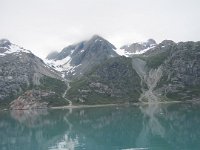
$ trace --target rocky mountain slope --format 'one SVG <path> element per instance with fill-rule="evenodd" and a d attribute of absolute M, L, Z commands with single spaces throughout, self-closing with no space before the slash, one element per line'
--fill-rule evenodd
<path fill-rule="evenodd" d="M 113 65 L 109 66 L 109 64 L 112 64 L 113 60 L 117 60 L 119 64 L 123 63 L 126 58 L 122 58 L 118 57 L 114 59 L 108 59 L 107 64 L 103 64 L 95 68 L 89 75 L 71 83 L 71 89 L 67 95 L 70 99 L 84 103 L 90 103 L 89 101 L 95 99 L 96 96 L 99 100 L 104 98 L 112 102 L 112 97 L 117 100 L 120 97 L 122 101 L 147 102 L 172 101 L 177 101 L 194 100 L 199 99 L 200 95 L 200 61 L 199 57 L 200 53 L 200 42 L 184 42 L 176 43 L 169 40 L 165 40 L 159 44 L 154 46 L 144 53 L 139 55 L 131 55 L 129 59 L 130 61 L 132 58 L 132 66 L 130 62 L 122 67 Z M 120 74 L 120 73 L 133 71 L 137 73 L 133 73 L 129 76 L 124 75 Z M 124 81 L 128 81 L 124 84 L 120 84 L 120 90 L 112 83 L 124 83 Z M 112 78 L 111 74 L 115 69 L 117 70 Z M 139 94 L 139 96 L 128 97 L 129 94 L 135 95 Z M 122 92 L 117 93 L 113 92 L 113 91 L 118 90 Z M 128 64 L 128 68 L 124 67 Z M 109 91 L 112 91 L 109 95 Z M 94 94 L 94 97 L 91 96 Z"/>
<path fill-rule="evenodd" d="M 39 58 L 33 54 L 29 51 L 16 45 L 5 39 L 1 40 L 0 41 L 0 105 L 2 108 L 5 104 L 7 106 L 9 105 L 11 101 L 15 99 L 26 91 L 29 90 L 36 89 L 40 90 L 41 89 L 46 90 L 49 92 L 58 92 L 54 90 L 53 89 L 54 85 L 50 85 L 54 83 L 61 85 L 59 86 L 65 87 L 65 83 L 62 80 L 60 73 L 56 71 L 48 66 Z M 57 93 L 52 94 L 56 96 Z M 52 83 L 48 83 L 50 80 Z M 58 94 L 57 97 L 61 97 Z"/>
<path fill-rule="evenodd" d="M 77 104 L 92 104 L 113 103 L 136 102 L 138 102 L 141 93 L 140 80 L 139 76 L 133 68 L 131 58 L 121 57 L 115 57 L 117 58 L 112 58 L 108 60 L 102 64 L 96 67 L 86 75 L 79 80 L 77 80 L 71 83 L 71 87 L 67 93 L 67 98 L 72 100 L 72 103 Z"/>
<path fill-rule="evenodd" d="M 118 51 L 111 43 L 99 36 L 95 35 L 91 39 L 64 48 L 60 53 L 54 52 L 48 55 L 46 64 L 39 58 L 29 51 L 18 46 L 5 39 L 0 40 L 0 107 L 3 108 L 7 107 L 21 109 L 71 105 L 88 104 L 128 103 L 135 102 L 151 102 L 153 103 L 161 101 L 178 101 L 197 100 L 200 96 L 200 42 L 182 42 L 176 43 L 170 40 L 165 40 L 158 44 L 152 39 L 144 43 L 134 43 L 130 46 L 126 46 L 121 49 L 122 55 L 127 54 L 124 56 L 119 56 Z"/>
<path fill-rule="evenodd" d="M 200 95 L 199 81 L 200 79 L 200 63 L 199 58 L 200 46 L 200 42 L 184 42 L 176 43 L 169 40 L 165 40 L 152 49 L 140 56 L 133 57 L 135 64 L 140 63 L 136 59 L 144 61 L 145 65 L 145 69 L 146 73 L 142 78 L 143 82 L 149 85 L 147 90 L 144 91 L 143 96 L 151 89 L 151 96 L 148 95 L 148 100 L 152 100 L 152 95 L 154 101 L 159 100 L 159 101 L 166 100 L 175 100 L 179 101 L 188 100 L 194 100 L 199 99 Z"/>
<path fill-rule="evenodd" d="M 149 57 L 149 63 L 153 59 L 157 59 L 157 62 L 151 63 L 151 67 L 155 67 L 159 65 L 162 66 L 162 70 L 163 74 L 156 88 L 156 92 L 167 97 L 168 98 L 175 100 L 184 100 L 199 99 L 200 95 L 200 58 L 200 42 L 181 42 L 176 44 L 171 41 L 164 41 L 167 43 L 161 43 L 164 50 L 160 53 L 152 53 Z"/>
<path fill-rule="evenodd" d="M 66 78 L 69 79 L 73 79 L 81 76 L 88 71 L 89 71 L 95 66 L 102 63 L 110 58 L 115 57 L 119 56 L 118 55 L 115 51 L 115 46 L 108 42 L 108 41 L 97 35 L 94 35 L 91 39 L 72 45 L 69 46 L 65 48 L 59 53 L 53 52 L 55 53 L 50 53 L 47 57 L 47 64 L 48 64 L 58 70 L 64 72 Z"/>

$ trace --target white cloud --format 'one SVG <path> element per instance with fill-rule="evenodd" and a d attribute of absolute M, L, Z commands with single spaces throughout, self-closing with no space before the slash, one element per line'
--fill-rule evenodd
<path fill-rule="evenodd" d="M 23 46 L 33 51 L 34 53 L 43 58 L 52 50 L 59 50 L 71 43 L 77 42 L 88 38 L 94 34 L 99 34 L 118 46 L 136 41 L 145 40 L 149 38 L 154 38 L 158 41 L 166 39 L 171 39 L 177 41 L 195 40 L 196 41 L 200 39 L 200 32 L 199 28 L 200 24 L 199 17 L 200 19 L 200 11 L 199 9 L 200 1 L 196 0 L 153 0 L 155 1 L 146 0 L 70 0 L 0 0 L 0 16 L 1 20 L 0 27 L 0 38 L 7 38 L 12 42 Z"/>

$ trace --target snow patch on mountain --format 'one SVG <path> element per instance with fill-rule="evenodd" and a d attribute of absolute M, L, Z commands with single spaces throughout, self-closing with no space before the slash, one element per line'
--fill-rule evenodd
<path fill-rule="evenodd" d="M 150 50 L 151 49 L 155 48 L 157 46 L 153 46 L 149 47 L 143 50 L 139 51 L 137 51 L 134 53 L 129 53 L 129 55 L 133 55 L 134 54 L 134 55 L 143 54 Z"/>
<path fill-rule="evenodd" d="M 54 53 L 47 56 L 47 60 L 45 60 L 46 63 L 55 69 L 64 73 L 66 78 L 69 79 L 79 77 L 83 74 L 91 69 L 95 66 L 112 57 L 116 57 L 119 56 L 115 51 L 116 47 L 109 42 L 101 37 L 95 34 L 92 38 L 86 41 L 82 41 L 66 47 L 59 53 Z"/>
<path fill-rule="evenodd" d="M 45 59 L 44 61 L 48 66 L 52 67 L 56 70 L 62 72 L 63 70 L 68 68 L 69 67 L 70 69 L 70 63 L 71 57 L 67 56 L 67 57 L 61 60 L 51 60 Z"/>
<path fill-rule="evenodd" d="M 124 49 L 116 48 L 118 49 L 113 49 L 118 55 L 123 56 L 127 56 Z"/>
<path fill-rule="evenodd" d="M 130 57 L 134 55 L 144 54 L 145 53 L 149 50 L 155 48 L 157 45 L 155 41 L 156 40 L 150 39 L 146 42 L 142 42 L 134 43 L 129 45 L 125 45 L 120 48 L 118 48 L 115 50 L 119 55 L 123 56 Z"/>
<path fill-rule="evenodd" d="M 0 49 L 4 50 L 2 51 L 4 52 L 0 52 L 0 56 L 4 56 L 8 54 L 17 53 L 23 52 L 26 53 L 31 53 L 31 51 L 25 49 L 19 46 L 14 44 L 11 44 L 7 46 L 1 46 Z M 5 40 L 3 43 L 2 40 L 0 45 L 3 44 L 5 44 Z"/>
<path fill-rule="evenodd" d="M 61 60 L 51 60 L 45 59 L 44 62 L 49 66 L 53 68 L 58 71 L 63 73 L 63 77 L 64 77 L 64 73 L 69 74 L 75 75 L 76 74 L 75 69 L 83 64 L 76 65 L 78 66 L 73 66 L 70 64 L 71 60 L 72 60 L 70 56 L 67 56 L 67 57 Z"/>

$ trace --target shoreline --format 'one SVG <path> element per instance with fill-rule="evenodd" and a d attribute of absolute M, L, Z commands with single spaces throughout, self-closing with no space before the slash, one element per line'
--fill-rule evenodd
<path fill-rule="evenodd" d="M 26 109 L 11 109 L 14 110 L 25 110 L 23 111 L 28 110 L 35 110 L 48 109 L 52 110 L 67 109 L 71 109 L 88 108 L 95 108 L 104 107 L 121 106 L 143 106 L 150 105 L 163 104 L 167 104 L 184 103 L 193 103 L 198 101 L 196 100 L 192 100 L 194 101 L 168 101 L 152 102 L 145 102 L 129 103 L 124 103 L 108 104 L 103 104 L 87 105 L 70 105 L 64 106 L 52 107 L 42 108 Z M 10 109 L 4 109 L 0 110 L 0 112 L 12 110 Z"/>
<path fill-rule="evenodd" d="M 137 106 L 148 105 L 163 104 L 179 103 L 184 103 L 180 101 L 164 101 L 162 102 L 144 102 L 130 103 L 126 103 L 110 104 L 103 104 L 87 105 L 74 105 L 68 106 L 70 105 L 66 106 L 51 107 L 48 109 L 68 109 L 83 108 L 89 108 L 104 107 L 119 106 Z"/>
<path fill-rule="evenodd" d="M 182 101 L 162 101 L 158 102 L 143 102 L 139 103 L 142 105 L 146 105 L 159 104 L 165 104 L 178 103 L 185 103 Z"/>
<path fill-rule="evenodd" d="M 49 109 L 68 109 L 83 108 L 90 108 L 101 107 L 105 107 L 118 106 L 127 105 L 125 104 L 98 104 L 94 105 L 71 105 L 63 106 L 53 107 L 49 107 Z"/>

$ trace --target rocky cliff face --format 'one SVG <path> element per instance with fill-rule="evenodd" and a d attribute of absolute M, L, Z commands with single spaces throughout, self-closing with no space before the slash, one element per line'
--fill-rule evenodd
<path fill-rule="evenodd" d="M 140 59 L 144 60 L 146 64 L 146 67 L 149 73 L 159 68 L 162 75 L 159 80 L 158 80 L 154 89 L 154 92 L 161 96 L 165 100 L 190 100 L 194 99 L 199 98 L 199 94 L 200 90 L 199 86 L 200 74 L 200 62 L 198 58 L 200 50 L 200 42 L 184 42 L 176 43 L 169 40 L 165 40 L 152 49 L 140 56 L 139 55 Z M 156 76 L 152 76 L 151 79 L 152 79 Z"/>
<path fill-rule="evenodd" d="M 200 94 L 200 58 L 199 60 L 200 54 L 200 42 L 181 42 L 177 44 L 172 46 L 168 51 L 168 56 L 162 64 L 163 68 L 163 76 L 160 81 L 158 85 L 158 92 L 162 93 L 162 95 L 166 95 L 169 98 L 179 100 L 189 100 L 199 98 Z"/>
<path fill-rule="evenodd" d="M 42 100 L 45 98 L 49 98 L 55 94 L 54 92 L 49 92 L 37 90 L 30 90 L 26 92 L 21 96 L 20 96 L 15 100 L 10 103 L 10 108 L 13 109 L 23 110 L 24 109 L 36 109 L 47 108 L 48 104 L 48 103 Z"/>
<path fill-rule="evenodd" d="M 45 77 L 49 77 L 49 78 L 61 80 L 62 79 L 59 72 L 56 71 L 45 64 L 41 59 L 37 57 L 29 51 L 22 48 L 14 44 L 13 44 L 7 40 L 3 39 L 4 40 L 0 40 L 0 101 L 1 105 L 5 102 L 7 103 L 13 100 L 18 96 L 25 92 L 26 90 L 42 86 L 41 80 Z"/>
<path fill-rule="evenodd" d="M 119 56 L 118 55 L 114 50 L 117 49 L 110 43 L 108 41 L 97 35 L 94 35 L 90 40 L 81 42 L 77 44 L 71 45 L 65 48 L 59 53 L 53 57 L 50 55 L 46 58 L 48 59 L 47 63 L 51 66 L 52 66 L 65 73 L 65 77 L 68 79 L 73 79 L 81 76 L 88 71 L 90 71 L 92 67 L 102 63 L 110 58 Z"/>

